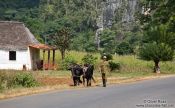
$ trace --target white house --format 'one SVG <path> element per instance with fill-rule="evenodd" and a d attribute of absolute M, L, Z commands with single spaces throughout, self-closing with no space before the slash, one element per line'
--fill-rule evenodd
<path fill-rule="evenodd" d="M 50 51 L 52 48 L 46 45 L 42 44 L 39 43 L 34 36 L 24 24 L 20 22 L 8 21 L 0 21 L 0 69 L 4 69 L 21 70 L 34 70 L 38 68 L 37 62 L 38 64 L 40 60 L 40 49 L 42 49 L 44 53 L 45 51 L 46 49 L 49 53 L 48 55 L 50 56 Z M 50 59 L 50 58 L 51 57 L 47 58 Z M 53 60 L 54 62 L 54 57 Z M 49 59 L 48 62 L 49 64 Z"/>

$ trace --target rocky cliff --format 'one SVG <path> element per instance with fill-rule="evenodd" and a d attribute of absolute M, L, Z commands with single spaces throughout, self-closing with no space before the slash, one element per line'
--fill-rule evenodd
<path fill-rule="evenodd" d="M 100 14 L 97 20 L 97 24 L 98 28 L 97 30 L 95 40 L 96 38 L 96 44 L 98 44 L 100 43 L 100 37 L 98 37 L 98 36 L 102 30 L 106 28 L 110 28 L 115 24 L 117 24 L 124 27 L 130 28 L 130 24 L 131 26 L 135 20 L 135 15 L 137 11 L 138 11 L 140 7 L 139 6 L 139 0 L 103 0 L 100 5 L 102 11 L 100 11 Z M 100 45 L 96 45 L 98 46 Z"/>

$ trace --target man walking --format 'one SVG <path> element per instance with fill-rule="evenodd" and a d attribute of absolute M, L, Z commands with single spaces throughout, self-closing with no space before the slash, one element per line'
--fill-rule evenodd
<path fill-rule="evenodd" d="M 100 72 L 102 76 L 103 87 L 106 87 L 107 77 L 106 79 L 106 74 L 108 71 L 108 64 L 107 57 L 105 56 L 102 57 L 102 62 L 100 64 Z"/>

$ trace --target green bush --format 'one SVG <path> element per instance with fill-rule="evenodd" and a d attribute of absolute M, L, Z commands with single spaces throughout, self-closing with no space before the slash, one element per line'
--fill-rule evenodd
<path fill-rule="evenodd" d="M 14 79 L 14 75 L 11 71 L 11 73 L 5 72 L 0 72 L 0 91 L 5 90 L 3 89 L 8 89 L 13 87 Z"/>
<path fill-rule="evenodd" d="M 111 62 L 110 60 L 109 65 L 111 71 L 118 70 L 120 70 L 121 66 L 120 63 L 116 63 L 112 61 Z"/>
<path fill-rule="evenodd" d="M 16 86 L 27 87 L 34 87 L 39 85 L 39 84 L 31 73 L 18 73 L 15 77 L 14 81 L 16 82 L 14 82 Z"/>
<path fill-rule="evenodd" d="M 86 54 L 82 59 L 83 63 L 86 64 L 95 64 L 96 63 L 97 57 L 94 57 L 94 56 L 90 54 Z"/>
<path fill-rule="evenodd" d="M 133 53 L 133 49 L 129 43 L 127 42 L 123 42 L 119 44 L 116 49 L 116 53 L 118 53 L 120 55 L 125 55 L 132 54 Z"/>
<path fill-rule="evenodd" d="M 5 77 L 4 73 L 1 72 L 0 75 L 0 90 L 3 90 L 5 88 L 4 85 L 5 81 L 6 82 L 5 78 L 6 80 L 6 75 Z"/>
<path fill-rule="evenodd" d="M 63 61 L 62 60 L 61 66 L 63 67 L 60 67 L 64 70 L 69 68 L 68 67 L 72 64 L 78 63 L 77 62 L 74 57 L 73 57 L 69 55 L 68 56 L 67 55 Z"/>

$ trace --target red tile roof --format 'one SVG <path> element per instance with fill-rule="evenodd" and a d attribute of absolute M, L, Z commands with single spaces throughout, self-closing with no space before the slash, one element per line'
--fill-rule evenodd
<path fill-rule="evenodd" d="M 47 50 L 55 50 L 57 48 L 49 45 L 43 44 L 32 44 L 34 45 L 29 45 L 29 47 L 40 49 Z"/>

